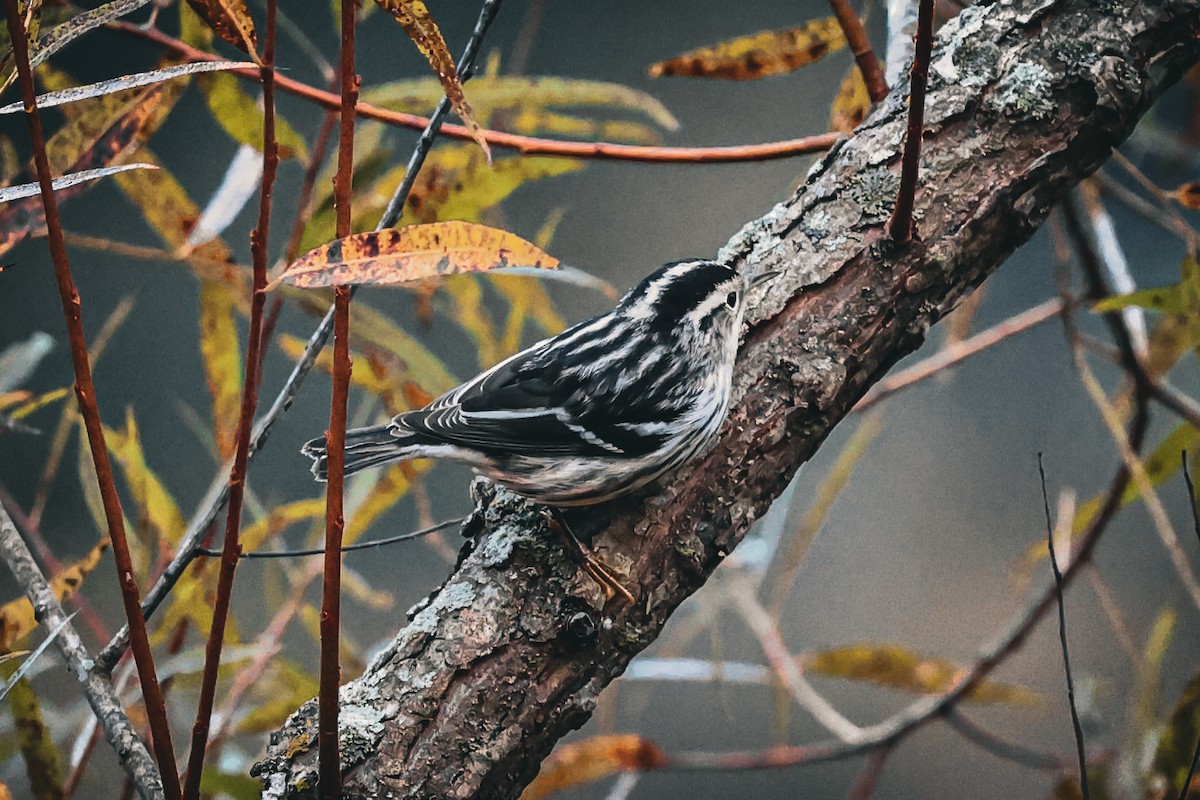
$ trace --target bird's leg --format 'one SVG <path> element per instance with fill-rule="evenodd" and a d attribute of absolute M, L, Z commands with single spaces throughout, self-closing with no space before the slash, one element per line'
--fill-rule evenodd
<path fill-rule="evenodd" d="M 558 533 L 569 550 L 578 558 L 586 572 L 599 584 L 605 593 L 606 601 L 611 600 L 614 594 L 619 594 L 632 604 L 636 602 L 633 594 L 613 575 L 613 569 L 603 562 L 590 547 L 579 539 L 568 524 L 560 509 L 553 507 L 544 507 L 543 512 L 549 526 Z"/>

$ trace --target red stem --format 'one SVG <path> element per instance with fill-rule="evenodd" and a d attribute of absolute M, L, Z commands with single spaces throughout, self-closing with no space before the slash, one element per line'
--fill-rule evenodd
<path fill-rule="evenodd" d="M 278 152 L 275 133 L 275 32 L 276 0 L 267 0 L 262 65 L 258 70 L 263 90 L 263 173 L 260 195 L 258 224 L 251 234 L 253 287 L 244 380 L 234 461 L 229 478 L 229 496 L 224 539 L 211 627 L 205 648 L 205 661 L 197 713 L 193 727 L 184 790 L 185 800 L 198 800 L 224 637 L 231 601 L 234 578 L 241 551 L 240 528 L 252 425 L 255 413 L 260 370 L 268 254 L 267 250 L 273 189 L 278 161 Z"/>
<path fill-rule="evenodd" d="M 850 6 L 848 0 L 829 0 L 831 8 L 838 21 L 864 80 L 871 101 L 876 104 L 886 97 L 889 90 L 886 80 L 878 59 L 870 45 L 867 35 L 860 18 Z"/>
<path fill-rule="evenodd" d="M 130 638 L 152 734 L 154 752 L 161 772 L 164 794 L 168 800 L 177 800 L 181 794 L 164 700 L 158 681 L 145 623 L 140 607 L 140 595 L 129 550 L 122 511 L 105 442 L 82 322 L 81 301 L 74 283 L 65 247 L 57 202 L 52 187 L 52 178 L 30 65 L 26 33 L 16 0 L 5 0 L 5 10 L 15 63 L 22 91 L 36 170 L 44 208 L 49 249 L 53 263 L 68 334 L 75 376 L 75 390 L 96 471 L 123 602 L 130 630 Z"/>
<path fill-rule="evenodd" d="M 828 150 L 843 134 L 832 132 L 794 139 L 760 144 L 710 147 L 672 147 L 631 145 L 601 142 L 568 142 L 484 129 L 482 135 L 489 145 L 511 149 L 526 155 L 543 155 L 576 158 L 601 158 L 613 160 L 664 163 L 722 163 L 772 160 Z M 156 29 L 144 29 L 127 23 L 115 22 L 110 27 L 156 42 L 190 62 L 203 61 L 223 62 L 228 60 L 192 47 Z M 423 130 L 430 121 L 426 117 L 383 109 L 366 103 L 356 103 L 355 112 L 360 117 L 381 121 L 394 126 Z M 340 97 L 281 75 L 276 77 L 278 89 L 330 108 L 340 108 Z M 465 126 L 445 123 L 439 131 L 452 138 L 471 140 L 473 135 Z M 228 70 L 234 74 L 249 77 L 257 76 L 256 67 Z"/>
<path fill-rule="evenodd" d="M 350 372 L 349 333 L 350 289 L 344 286 L 335 290 L 334 313 L 333 385 L 329 428 L 326 434 L 328 465 L 325 553 L 323 567 L 323 594 L 320 621 L 319 711 L 318 731 L 319 795 L 322 800 L 339 800 L 342 788 L 338 733 L 338 693 L 340 682 L 339 646 L 340 640 L 340 589 L 343 530 L 344 454 Z M 351 208 L 354 134 L 359 83 L 355 71 L 356 0 L 341 0 L 341 23 L 342 31 L 339 68 L 340 82 L 338 167 L 334 181 L 337 238 L 351 234 Z"/>
<path fill-rule="evenodd" d="M 895 243 L 904 243 L 910 240 L 913 234 L 913 215 L 915 194 L 919 172 L 919 163 L 924 125 L 923 123 L 926 87 L 932 48 L 932 30 L 933 0 L 920 0 L 915 55 L 910 75 L 910 89 L 909 112 L 902 166 L 901 181 L 896 204 L 889 222 L 888 234 Z"/>

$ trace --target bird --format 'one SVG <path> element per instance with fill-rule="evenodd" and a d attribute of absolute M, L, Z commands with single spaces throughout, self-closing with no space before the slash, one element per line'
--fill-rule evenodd
<path fill-rule="evenodd" d="M 749 291 L 778 273 L 767 272 L 748 278 L 731 266 L 712 260 L 695 258 L 667 263 L 640 281 L 609 311 L 525 348 L 420 408 L 400 413 L 385 424 L 348 430 L 345 437 L 345 475 L 376 466 L 417 458 L 446 459 L 466 464 L 479 474 L 547 508 L 551 519 L 600 585 L 633 597 L 570 530 L 558 509 L 601 503 L 634 491 L 712 448 L 729 409 L 733 370 Z M 313 460 L 312 471 L 319 482 L 327 479 L 328 457 L 324 435 L 307 442 L 300 452 Z"/>

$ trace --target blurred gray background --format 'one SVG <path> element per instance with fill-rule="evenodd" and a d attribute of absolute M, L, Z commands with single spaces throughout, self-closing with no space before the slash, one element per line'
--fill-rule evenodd
<path fill-rule="evenodd" d="M 1035 454 L 1043 451 L 1052 488 L 1076 487 L 1082 500 L 1103 488 L 1117 465 L 1114 447 L 1070 364 L 1059 323 L 1052 321 L 976 357 L 946 377 L 921 384 L 883 406 L 884 430 L 867 452 L 806 559 L 783 622 L 783 636 L 794 650 L 885 640 L 966 663 L 1026 602 L 1012 568 L 1043 533 Z M 683 123 L 665 143 L 695 145 L 763 142 L 826 131 L 830 102 L 852 58 L 845 50 L 793 74 L 745 83 L 645 77 L 647 65 L 692 48 L 763 29 L 788 27 L 830 13 L 823 2 L 768 0 L 737 5 L 708 2 L 547 3 L 525 72 L 615 81 L 651 92 Z M 508 228 L 530 238 L 554 209 L 566 211 L 550 250 L 567 262 L 602 276 L 623 289 L 666 260 L 714 253 L 740 226 L 792 191 L 812 159 L 695 166 L 591 162 L 584 171 L 529 184 L 504 205 Z M 95 372 L 105 422 L 122 425 L 126 406 L 135 409 L 150 463 L 189 514 L 217 468 L 209 450 L 183 421 L 182 404 L 209 418 L 197 340 L 197 283 L 185 266 L 126 260 L 75 248 L 71 254 L 90 335 L 124 296 L 137 303 Z M 667 750 L 751 750 L 778 742 L 777 702 L 769 688 L 625 682 L 578 737 L 606 730 L 641 732 Z M 1104 539 L 1096 558 L 1140 643 L 1161 608 L 1173 605 L 1182 613 L 1163 672 L 1168 703 L 1196 668 L 1200 617 L 1184 596 L 1142 508 L 1125 511 Z M 888 762 L 875 796 L 1012 798 L 1046 796 L 1054 778 L 984 754 L 936 723 L 906 741 Z M 1006 738 L 1071 758 L 1072 741 L 1055 628 L 1046 623 L 994 677 L 1045 691 L 1050 702 L 1036 709 L 966 708 L 966 715 Z M 0 348 L 44 329 L 59 343 L 27 386 L 37 393 L 70 384 L 71 369 L 51 266 L 43 239 L 24 243 L 4 259 L 17 265 L 0 273 Z M 715 774 L 663 773 L 643 777 L 632 798 L 844 797 L 863 763 L 858 760 L 825 766 Z M 1093 752 L 1120 744 L 1131 676 L 1091 591 L 1080 583 L 1067 596 L 1076 677 L 1096 689 Z M 398 598 L 391 613 L 346 604 L 346 628 L 362 646 L 387 638 L 402 622 L 402 611 L 437 585 L 449 568 L 431 548 L 414 544 L 346 558 L 349 567 Z M 329 379 L 314 374 L 251 470 L 251 487 L 265 505 L 313 495 L 310 475 L 296 448 L 328 424 Z M 193 88 L 151 144 L 203 205 L 237 146 L 213 125 Z M 1044 231 L 989 280 L 976 331 L 1054 295 L 1054 267 Z M 113 186 L 102 184 L 63 207 L 69 231 L 158 245 L 137 211 Z M 359 68 L 365 86 L 428 72 L 423 59 L 384 13 L 375 13 L 359 33 Z M 98 535 L 79 493 L 72 443 L 41 527 L 66 562 L 87 552 Z M 65 52 L 60 63 L 78 79 L 92 81 L 153 66 L 156 47 L 106 31 Z M 1183 246 L 1109 202 L 1141 286 L 1176 282 Z M 415 324 L 404 291 L 375 288 L 359 295 L 414 330 L 463 379 L 476 369 L 473 349 L 443 316 L 427 331 Z M 25 508 L 31 502 L 48 445 L 48 436 L 0 434 L 0 483 Z M 911 700 L 906 694 L 816 677 L 817 686 L 852 721 L 870 725 Z M 688 654 L 762 663 L 760 649 L 739 620 L 724 616 L 717 649 L 702 635 Z M 297 1 L 281 4 L 331 59 L 338 45 L 328 2 Z M 467 472 L 442 465 L 429 485 L 438 519 L 467 511 Z M 527 1 L 507 0 L 483 49 L 508 57 L 530 10 Z M 797 479 L 801 512 L 858 419 L 841 426 Z M 429 4 L 455 53 L 466 40 L 478 9 L 474 3 Z M 302 169 L 285 161 L 277 188 L 273 244 L 286 237 Z M 548 288 L 568 322 L 599 312 L 610 302 L 586 290 L 551 284 Z M 237 608 L 247 635 L 255 631 L 258 563 L 242 563 Z M 120 614 L 107 561 L 85 589 L 115 627 Z M 311 106 L 283 94 L 279 111 L 309 138 L 321 117 Z M 279 60 L 293 78 L 320 86 L 319 74 L 284 37 Z M 1182 480 L 1172 480 L 1161 492 L 1181 535 L 1190 533 Z M 408 499 L 373 527 L 374 537 L 399 533 L 417 522 Z M 801 711 L 792 709 L 784 730 L 792 744 L 827 738 Z M 267 357 L 262 396 L 273 396 L 290 365 L 275 347 Z M 1146 167 L 1165 185 L 1196 176 L 1194 166 L 1151 160 Z M 224 237 L 245 264 L 254 203 Z M 306 337 L 314 321 L 289 306 L 279 330 Z M 306 636 L 289 637 L 290 657 L 315 665 L 316 648 Z M 80 797 L 111 797 L 102 767 L 84 785 Z M 2 128 L 27 153 L 24 126 L 10 118 Z M 414 132 L 392 130 L 399 158 L 406 158 Z M 611 780 L 563 796 L 604 798 Z M 1176 423 L 1156 410 L 1152 444 Z M 1161 103 L 1162 118 L 1191 100 L 1177 93 Z M 194 708 L 175 703 L 179 741 Z M 882 44 L 882 9 L 876 7 L 868 26 Z M 1195 368 L 1190 363 L 1175 383 L 1195 390 Z M 58 412 L 49 410 L 29 422 L 52 428 Z M 71 683 L 61 683 L 62 701 L 75 700 Z M 17 590 L 3 575 L 4 599 Z M 675 622 L 690 617 L 692 600 Z"/>

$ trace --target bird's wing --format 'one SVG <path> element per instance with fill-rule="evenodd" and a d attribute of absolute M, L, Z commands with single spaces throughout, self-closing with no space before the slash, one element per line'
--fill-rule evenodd
<path fill-rule="evenodd" d="M 667 436 L 663 431 L 646 429 L 647 409 L 565 358 L 576 350 L 557 346 L 564 338 L 577 337 L 598 324 L 594 319 L 518 353 L 430 403 L 426 408 L 400 414 L 393 421 L 393 432 L 400 437 L 412 432 L 435 443 L 463 446 L 499 456 L 516 455 L 563 457 L 638 457 L 652 451 Z M 645 365 L 656 372 L 657 364 Z"/>
<path fill-rule="evenodd" d="M 477 449 L 492 455 L 563 456 L 624 456 L 622 448 L 601 438 L 586 426 L 578 423 L 567 409 L 578 386 L 568 377 L 560 374 L 557 381 L 542 375 L 518 374 L 514 371 L 506 370 L 501 373 L 491 373 L 472 383 L 456 402 L 434 404 L 427 408 L 401 414 L 392 422 L 397 433 L 414 432 L 440 443 Z"/>

